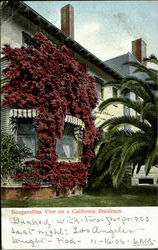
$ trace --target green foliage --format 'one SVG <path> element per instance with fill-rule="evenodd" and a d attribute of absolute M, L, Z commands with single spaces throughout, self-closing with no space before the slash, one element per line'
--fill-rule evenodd
<path fill-rule="evenodd" d="M 28 157 L 30 153 L 28 148 L 26 147 L 20 147 L 17 145 L 13 136 L 1 133 L 1 172 L 2 178 L 6 178 L 10 175 L 14 174 L 19 170 L 21 169 L 23 160 L 27 157 Z"/>
<path fill-rule="evenodd" d="M 92 186 L 95 186 L 102 183 L 107 175 L 111 174 L 113 185 L 116 187 L 120 185 L 127 172 L 131 168 L 132 174 L 137 166 L 137 172 L 139 172 L 141 166 L 145 165 L 146 175 L 147 175 L 153 166 L 157 167 L 158 149 L 158 134 L 157 125 L 158 103 L 158 96 L 157 92 L 158 86 L 158 71 L 151 68 L 147 68 L 141 64 L 137 63 L 127 63 L 130 65 L 136 67 L 135 72 L 143 72 L 147 75 L 144 81 L 135 77 L 130 77 L 117 81 L 111 81 L 104 84 L 108 87 L 111 86 L 119 88 L 122 94 L 123 94 L 127 91 L 136 95 L 140 99 L 136 101 L 124 97 L 113 98 L 109 98 L 102 103 L 99 108 L 101 112 L 106 111 L 107 107 L 115 103 L 124 105 L 135 111 L 140 116 L 124 116 L 114 117 L 103 122 L 99 128 L 106 129 L 105 136 L 102 140 L 102 144 L 96 157 L 92 165 L 91 173 L 97 171 L 99 176 Z M 158 64 L 158 59 L 152 55 L 152 56 L 144 61 L 148 62 Z M 128 124 L 130 125 L 136 130 L 124 130 L 124 125 Z"/>

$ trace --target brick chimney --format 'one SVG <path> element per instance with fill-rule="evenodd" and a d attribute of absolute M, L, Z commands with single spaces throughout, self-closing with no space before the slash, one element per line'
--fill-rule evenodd
<path fill-rule="evenodd" d="M 146 44 L 142 39 L 143 38 L 139 38 L 139 39 L 132 41 L 132 54 L 135 56 L 138 61 L 142 63 L 144 58 L 146 58 L 147 57 Z"/>
<path fill-rule="evenodd" d="M 61 30 L 73 39 L 74 39 L 74 9 L 72 5 L 69 4 L 67 5 L 62 8 L 61 9 Z"/>

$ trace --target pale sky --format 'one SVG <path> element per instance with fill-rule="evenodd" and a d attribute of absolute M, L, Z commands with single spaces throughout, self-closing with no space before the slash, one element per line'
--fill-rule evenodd
<path fill-rule="evenodd" d="M 24 1 L 27 4 L 60 29 L 60 9 L 65 5 L 70 4 L 74 7 L 75 21 L 75 40 L 92 53 L 99 58 L 104 61 L 109 59 L 131 51 L 131 41 L 136 39 L 141 38 L 147 43 L 147 57 L 152 53 L 158 57 L 158 1 L 147 1 Z"/>

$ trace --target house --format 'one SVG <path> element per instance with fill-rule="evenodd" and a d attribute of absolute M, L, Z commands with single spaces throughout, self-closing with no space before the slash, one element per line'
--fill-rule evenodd
<path fill-rule="evenodd" d="M 95 76 L 96 82 L 96 87 L 99 99 L 99 102 L 112 95 L 112 90 L 110 87 L 107 92 L 103 87 L 103 83 L 111 79 L 121 79 L 122 75 L 117 72 L 106 65 L 99 59 L 79 44 L 74 39 L 74 25 L 73 21 L 74 17 L 74 11 L 72 5 L 67 5 L 61 9 L 61 29 L 59 29 L 52 24 L 22 1 L 7 1 L 1 3 L 2 11 L 2 23 L 1 27 L 2 41 L 1 40 L 2 48 L 5 44 L 9 44 L 13 48 L 19 48 L 22 46 L 26 47 L 32 45 L 38 49 L 38 45 L 35 40 L 30 37 L 40 30 L 44 35 L 60 48 L 65 45 L 73 51 L 75 60 L 88 66 L 88 73 L 93 76 Z M 37 141 L 38 141 L 36 129 L 33 124 L 34 119 L 37 117 L 37 110 L 29 108 L 20 109 L 15 107 L 2 107 L 1 113 L 2 119 L 2 129 L 5 133 L 12 134 L 19 145 L 25 145 L 31 150 L 31 156 L 28 160 L 36 159 L 36 153 L 38 149 Z M 82 119 L 68 114 L 65 119 L 65 128 L 62 139 L 57 139 L 56 151 L 58 156 L 58 163 L 63 162 L 80 163 L 82 155 L 82 140 L 83 130 L 85 125 Z M 4 185 L 4 196 L 7 198 L 11 198 L 24 197 L 24 193 L 19 194 L 22 185 L 11 180 Z M 36 191 L 33 196 L 29 195 L 30 198 L 48 197 L 47 198 L 66 195 L 64 190 L 56 190 L 52 191 L 52 187 L 43 184 L 39 191 Z M 6 67 L 8 63 L 5 57 L 2 54 L 1 62 L 2 66 L 2 70 Z M 6 76 L 2 74 L 1 85 L 4 86 L 9 82 Z M 82 194 L 82 188 L 78 185 L 73 191 L 74 194 Z M 119 107 L 115 107 L 111 114 L 106 113 L 108 116 L 118 112 Z M 14 122 L 16 119 L 16 131 L 13 130 L 10 121 Z M 68 124 L 71 125 L 71 133 L 67 131 Z M 123 112 L 122 108 L 119 112 Z"/>

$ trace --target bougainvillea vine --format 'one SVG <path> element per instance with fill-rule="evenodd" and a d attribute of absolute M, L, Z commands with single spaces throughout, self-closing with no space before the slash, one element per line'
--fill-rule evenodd
<path fill-rule="evenodd" d="M 43 35 L 40 31 L 33 36 L 40 45 L 39 50 L 31 46 L 12 49 L 9 45 L 5 45 L 3 52 L 9 60 L 9 64 L 3 72 L 9 79 L 9 83 L 2 88 L 2 92 L 5 97 L 4 106 L 9 106 L 18 108 L 35 109 L 39 112 L 35 120 L 38 133 L 38 137 L 42 145 L 39 152 L 36 156 L 37 160 L 26 161 L 25 164 L 27 170 L 14 176 L 17 180 L 23 180 L 23 187 L 34 187 L 38 188 L 43 181 L 58 188 L 69 189 L 73 189 L 76 185 L 84 186 L 87 180 L 88 175 L 88 171 L 90 167 L 90 160 L 93 155 L 94 144 L 98 139 L 101 132 L 95 128 L 94 119 L 92 115 L 92 110 L 97 106 L 97 97 L 95 85 L 95 78 L 88 73 L 87 66 L 80 63 L 74 59 L 73 51 L 64 45 L 60 49 Z M 83 120 L 85 124 L 85 128 L 83 134 L 83 153 L 81 162 L 58 162 L 58 157 L 56 153 L 56 138 L 61 138 L 64 128 L 64 123 L 66 115 L 71 115 Z"/>

